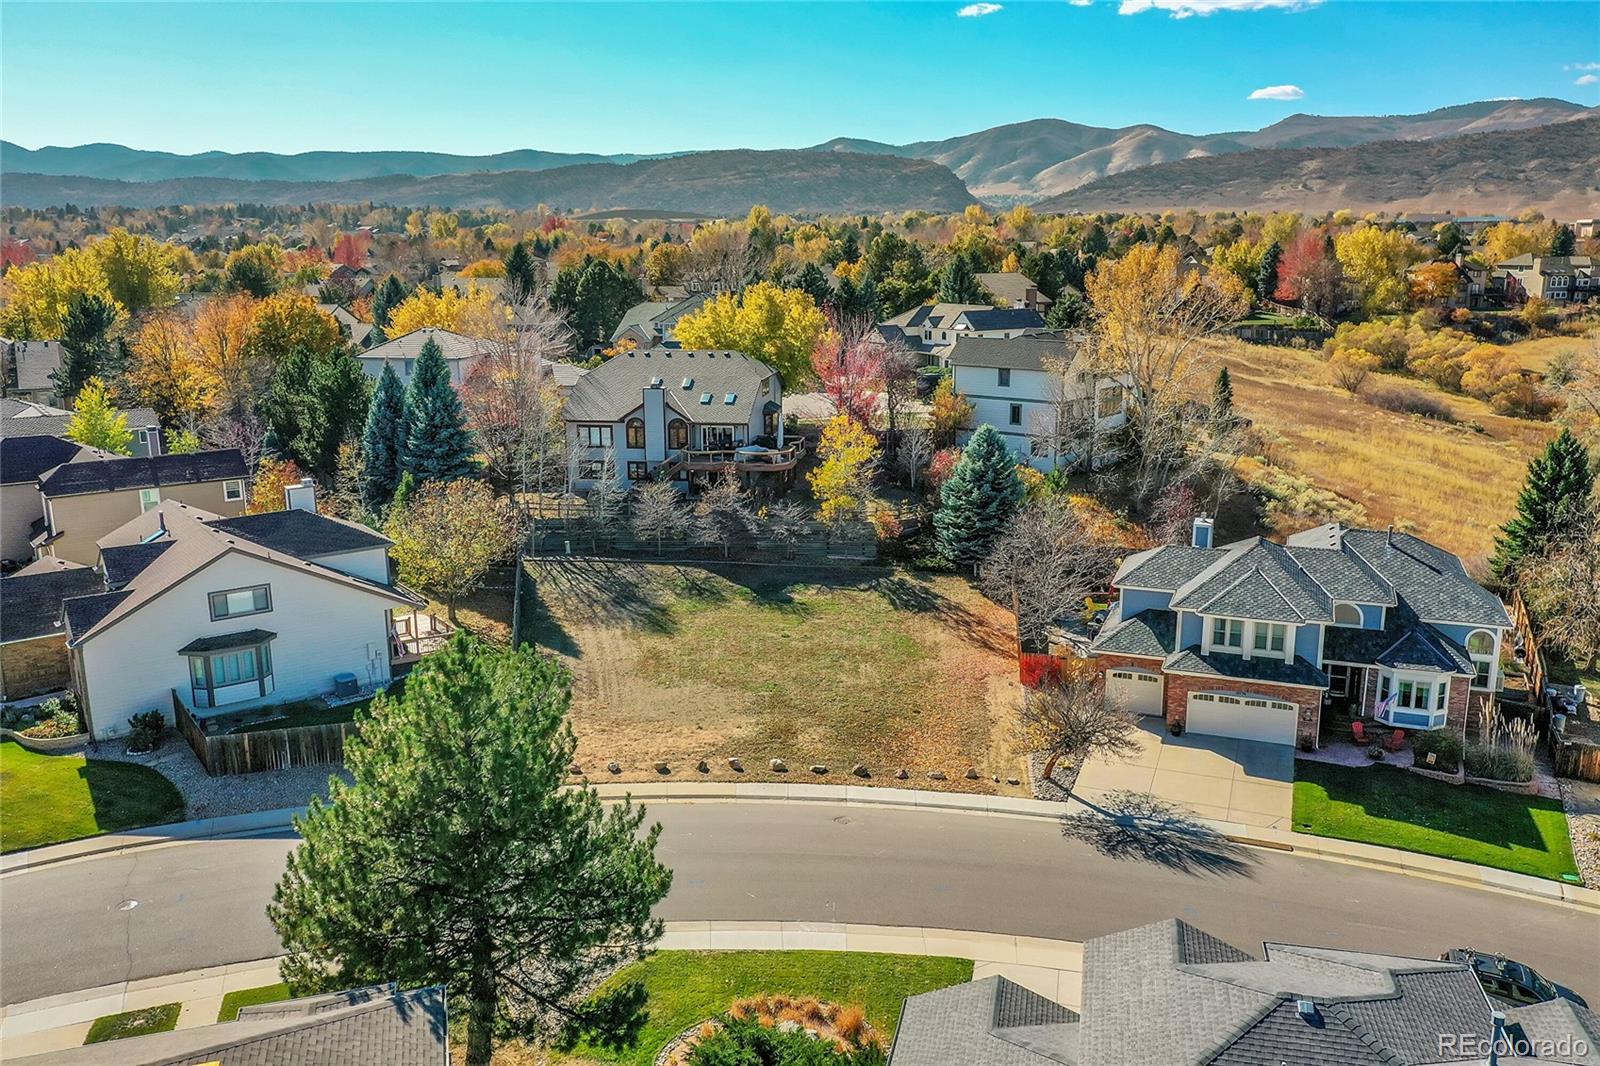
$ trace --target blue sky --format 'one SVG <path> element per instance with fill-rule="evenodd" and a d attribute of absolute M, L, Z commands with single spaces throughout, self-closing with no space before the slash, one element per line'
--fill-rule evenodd
<path fill-rule="evenodd" d="M 944 137 L 1045 115 L 1109 127 L 1145 122 L 1193 133 L 1261 127 L 1296 111 L 1330 114 L 1415 112 L 1480 98 L 1552 96 L 1600 104 L 1600 4 L 1593 0 L 1393 3 L 1337 0 L 1118 0 L 970 3 L 370 3 L 5 3 L 0 4 L 0 127 L 5 138 L 29 147 L 103 141 L 178 152 L 398 148 L 480 153 L 523 147 L 600 152 L 803 146 L 841 135 L 900 142 Z"/>

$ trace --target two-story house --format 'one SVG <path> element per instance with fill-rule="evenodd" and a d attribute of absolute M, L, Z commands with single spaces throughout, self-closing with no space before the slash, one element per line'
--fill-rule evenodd
<path fill-rule="evenodd" d="M 1042 293 L 1031 279 L 1018 272 L 983 272 L 975 275 L 977 281 L 995 300 L 997 304 L 1007 307 L 1032 310 L 1045 315 L 1054 301 Z"/>
<path fill-rule="evenodd" d="M 431 340 L 439 347 L 449 372 L 451 386 L 459 387 L 484 355 L 483 344 L 475 338 L 448 330 L 429 327 L 416 330 L 356 353 L 364 373 L 375 379 L 381 376 L 385 364 L 391 365 L 403 386 L 409 384 L 414 365 L 425 344 Z"/>
<path fill-rule="evenodd" d="M 1562 304 L 1580 303 L 1600 294 L 1600 280 L 1596 279 L 1592 257 L 1584 255 L 1558 256 L 1535 256 L 1530 252 L 1496 265 L 1495 270 L 1500 277 L 1507 302 L 1520 303 L 1532 297 Z"/>
<path fill-rule="evenodd" d="M 290 510 L 227 518 L 179 503 L 163 503 L 100 539 L 97 566 L 104 590 L 63 599 L 61 612 L 72 677 L 90 732 L 97 738 L 125 733 L 131 715 L 156 708 L 172 719 L 174 695 L 198 719 L 255 706 L 306 699 L 334 692 L 342 677 L 367 690 L 387 683 L 393 674 L 393 611 L 424 603 L 392 581 L 387 538 L 361 525 L 316 514 L 313 489 L 303 484 L 290 491 Z"/>
<path fill-rule="evenodd" d="M 739 352 L 662 348 L 621 352 L 590 371 L 574 384 L 563 409 L 569 456 L 569 484 L 586 493 L 600 477 L 607 452 L 615 451 L 618 482 L 625 485 L 663 477 L 689 484 L 697 475 L 714 473 L 730 466 L 743 475 L 792 474 L 799 457 L 799 446 L 784 444 L 781 377 L 770 367 Z"/>
<path fill-rule="evenodd" d="M 13 565 L 22 565 L 35 558 L 31 540 L 44 516 L 44 503 L 37 484 L 40 476 L 65 463 L 87 459 L 112 458 L 107 454 L 55 436 L 0 437 L 0 560 Z"/>
<path fill-rule="evenodd" d="M 1503 603 L 1473 580 L 1457 557 L 1408 533 L 1325 525 L 1293 535 L 1282 545 L 1256 538 L 1213 547 L 1211 520 L 1196 519 L 1192 544 L 1139 551 L 1125 559 L 1112 581 L 1120 597 L 1089 649 L 1105 678 L 1107 695 L 1138 713 L 1163 716 L 1169 726 L 1204 734 L 1316 747 L 1325 707 L 1410 729 L 1465 728 L 1472 709 L 1500 688 L 1499 657 L 1511 624 Z"/>
<path fill-rule="evenodd" d="M 678 343 L 674 335 L 674 328 L 682 317 L 700 308 L 710 297 L 709 292 L 690 293 L 679 299 L 643 302 L 630 307 L 625 313 L 610 337 L 612 347 L 630 345 L 635 348 L 677 347 Z"/>
<path fill-rule="evenodd" d="M 1006 339 L 964 337 L 952 346 L 948 359 L 955 390 L 973 404 L 973 428 L 986 423 L 996 428 L 1019 459 L 1043 471 L 1078 463 L 1093 448 L 1096 466 L 1102 461 L 1096 439 L 1125 425 L 1126 381 L 1086 369 L 1081 348 L 1063 333 L 1051 332 Z M 964 443 L 972 431 L 965 429 L 959 439 Z M 1108 448 L 1103 458 L 1108 461 L 1112 456 Z"/>
<path fill-rule="evenodd" d="M 922 355 L 930 362 L 944 363 L 952 344 L 962 338 L 975 337 L 1010 339 L 1045 328 L 1043 317 L 1035 310 L 1024 308 L 996 308 L 989 305 L 947 303 L 923 304 L 886 320 L 877 327 L 878 336 L 886 343 L 899 343 Z"/>
<path fill-rule="evenodd" d="M 50 436 L 65 437 L 72 412 L 40 402 L 8 397 L 0 399 L 0 438 L 32 436 Z M 125 421 L 132 435 L 129 454 L 139 457 L 161 454 L 165 448 L 157 414 L 151 408 L 130 408 L 117 411 Z"/>

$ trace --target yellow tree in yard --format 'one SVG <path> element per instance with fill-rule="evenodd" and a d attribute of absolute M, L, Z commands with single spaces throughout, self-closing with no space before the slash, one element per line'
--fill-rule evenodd
<path fill-rule="evenodd" d="M 470 284 L 467 294 L 463 296 L 452 287 L 439 293 L 421 287 L 409 297 L 390 310 L 386 334 L 393 339 L 419 329 L 430 328 L 461 332 L 478 316 L 484 315 L 494 300 L 493 292 Z"/>
<path fill-rule="evenodd" d="M 76 398 L 74 412 L 66 424 L 65 431 L 67 438 L 79 444 L 115 454 L 126 455 L 131 453 L 132 433 L 128 426 L 126 417 L 111 404 L 106 387 L 98 378 L 89 378 Z"/>
<path fill-rule="evenodd" d="M 1338 235 L 1335 244 L 1336 256 L 1348 279 L 1356 289 L 1367 312 L 1373 314 L 1400 309 L 1409 295 L 1406 274 L 1406 269 L 1425 255 L 1420 247 L 1403 232 L 1367 225 Z"/>
<path fill-rule="evenodd" d="M 818 447 L 819 466 L 808 475 L 808 481 L 820 504 L 820 517 L 824 523 L 834 524 L 865 518 L 871 496 L 871 479 L 878 455 L 877 443 L 865 427 L 847 415 L 841 414 L 831 419 L 824 428 Z"/>
<path fill-rule="evenodd" d="M 811 353 L 829 324 L 809 294 L 797 289 L 786 289 L 766 281 L 746 288 L 742 294 L 724 293 L 679 320 L 673 331 L 684 348 L 737 350 L 770 366 L 780 374 L 786 387 L 793 387 L 807 377 L 811 368 Z"/>
<path fill-rule="evenodd" d="M 140 398 L 154 409 L 165 424 L 196 422 L 211 412 L 215 397 L 215 379 L 201 360 L 198 347 L 188 323 L 176 314 L 159 314 L 147 320 L 134 337 L 127 376 Z"/>
<path fill-rule="evenodd" d="M 394 542 L 391 553 L 404 580 L 441 598 L 446 604 L 450 621 L 455 623 L 458 600 L 478 588 L 491 566 L 513 557 L 520 539 L 518 514 L 506 499 L 498 498 L 486 483 L 472 479 L 459 479 L 447 482 L 425 482 L 404 505 L 391 516 L 387 532 Z"/>

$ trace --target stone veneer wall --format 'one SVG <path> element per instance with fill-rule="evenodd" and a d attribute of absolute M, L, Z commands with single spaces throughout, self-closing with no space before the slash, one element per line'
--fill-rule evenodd
<path fill-rule="evenodd" d="M 0 645 L 0 699 L 16 700 L 68 688 L 71 682 L 65 634 Z"/>

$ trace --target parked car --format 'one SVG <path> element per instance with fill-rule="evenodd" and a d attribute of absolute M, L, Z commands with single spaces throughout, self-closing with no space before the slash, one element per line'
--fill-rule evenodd
<path fill-rule="evenodd" d="M 1532 968 L 1502 955 L 1490 955 L 1467 948 L 1450 949 L 1440 956 L 1441 961 L 1470 965 L 1489 997 L 1514 1005 L 1525 1005 L 1564 998 L 1580 1006 L 1588 1007 L 1586 1000 L 1573 990 L 1549 981 Z"/>

